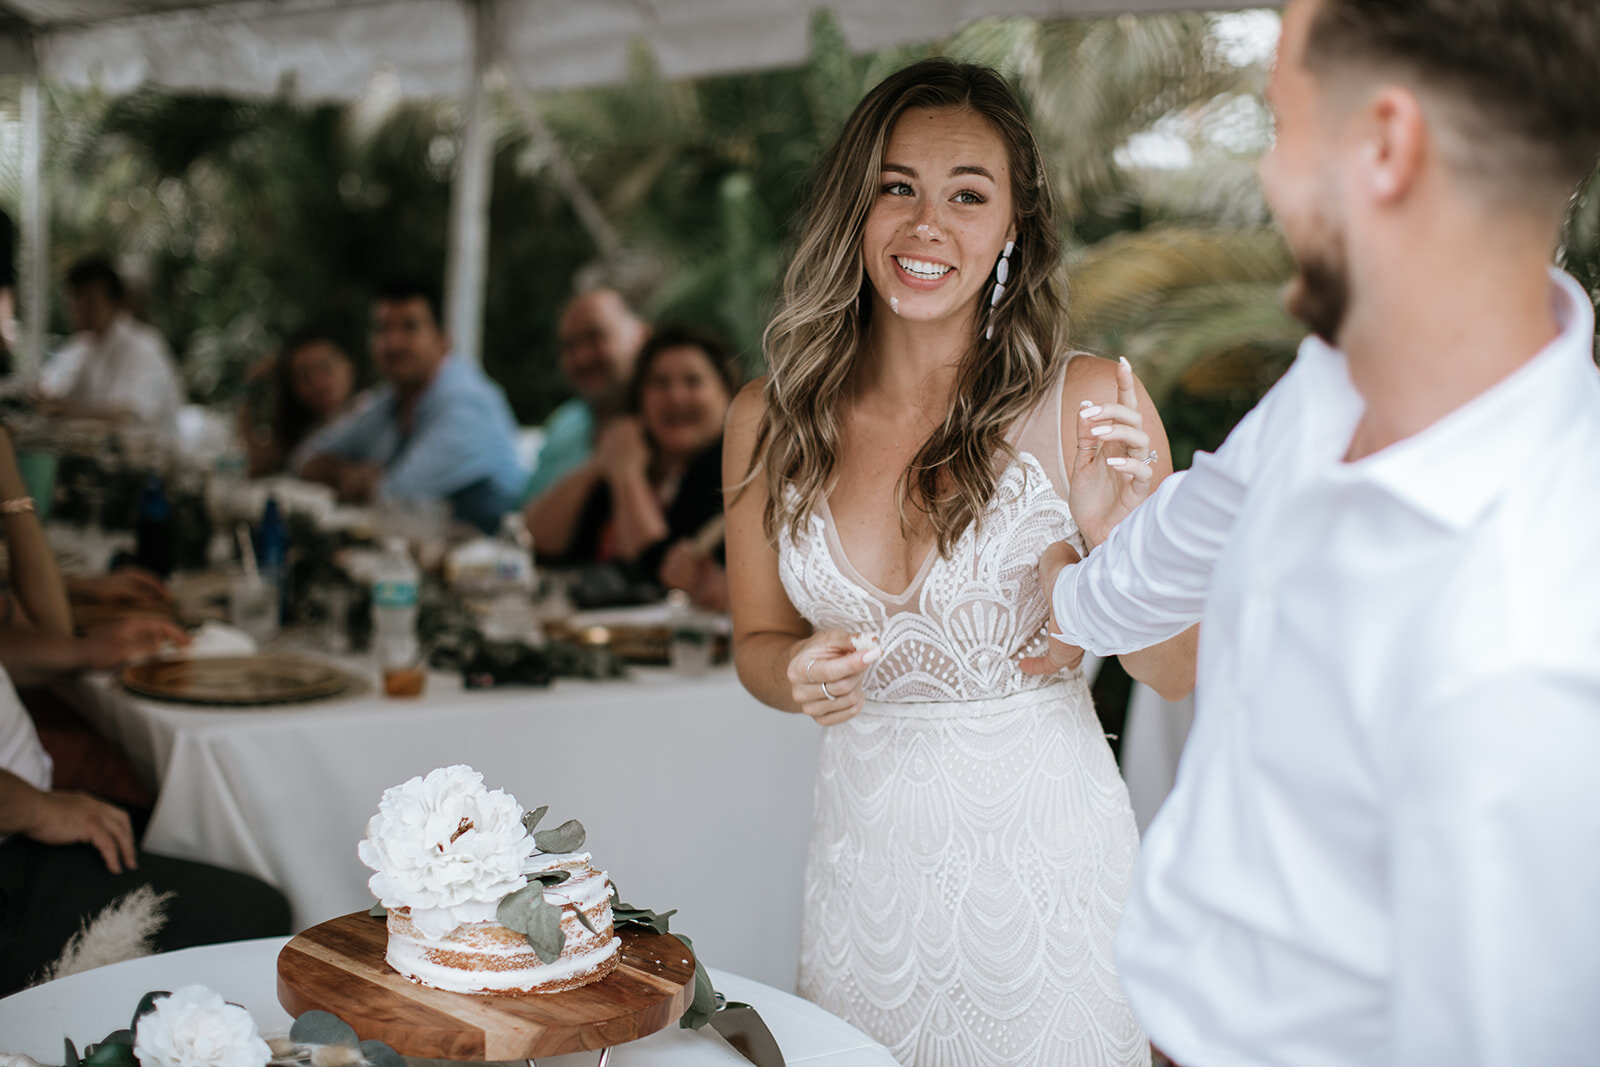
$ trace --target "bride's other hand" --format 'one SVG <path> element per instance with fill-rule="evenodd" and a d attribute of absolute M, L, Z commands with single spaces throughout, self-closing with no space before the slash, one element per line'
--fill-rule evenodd
<path fill-rule="evenodd" d="M 1152 439 L 1146 428 L 1133 372 L 1125 358 L 1118 361 L 1115 373 L 1117 395 L 1114 404 L 1084 399 L 1077 418 L 1076 445 L 1070 476 L 1068 504 L 1078 526 L 1091 546 L 1100 544 L 1118 522 L 1138 506 L 1150 493 L 1157 480 L 1156 473 L 1170 471 L 1170 460 L 1152 451 Z"/>
<path fill-rule="evenodd" d="M 841 630 L 822 630 L 796 645 L 787 668 L 787 677 L 792 689 L 792 696 L 800 711 L 816 720 L 819 725 L 834 725 L 854 717 L 862 707 L 864 698 L 861 687 L 866 671 L 882 654 L 876 644 L 859 650 L 853 633 Z"/>
<path fill-rule="evenodd" d="M 1048 618 L 1048 644 L 1046 654 L 1038 657 L 1025 657 L 1018 662 L 1024 674 L 1046 675 L 1074 669 L 1082 662 L 1084 650 L 1054 637 L 1061 630 L 1055 615 L 1053 593 L 1057 577 L 1066 566 L 1079 562 L 1082 557 L 1070 543 L 1062 541 L 1049 545 L 1042 555 L 1039 565 L 1040 586 L 1051 606 Z"/>

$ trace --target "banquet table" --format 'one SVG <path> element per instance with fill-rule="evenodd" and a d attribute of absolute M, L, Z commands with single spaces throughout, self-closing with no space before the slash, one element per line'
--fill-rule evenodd
<path fill-rule="evenodd" d="M 694 678 L 644 667 L 611 681 L 561 680 L 549 688 L 463 689 L 459 676 L 432 673 L 421 699 L 386 698 L 374 689 L 352 697 L 262 708 L 202 707 L 137 698 L 107 676 L 80 680 L 68 696 L 101 731 L 124 748 L 158 794 L 143 846 L 149 851 L 210 862 L 252 873 L 280 887 L 290 899 L 296 930 L 370 905 L 367 870 L 355 852 L 384 789 L 437 767 L 465 762 L 483 773 L 487 786 L 508 790 L 529 808 L 549 804 L 548 826 L 577 817 L 589 831 L 586 846 L 629 904 L 677 912 L 671 928 L 692 937 L 706 962 L 790 990 L 796 975 L 803 875 L 820 731 L 809 719 L 764 708 L 746 693 L 729 667 Z"/>
<path fill-rule="evenodd" d="M 191 949 L 128 961 L 56 980 L 0 1000 L 0 1054 L 24 1054 L 46 1063 L 60 1063 L 64 1038 L 71 1038 L 79 1049 L 126 1025 L 141 996 L 152 989 L 174 990 L 190 984 L 204 985 L 250 1011 L 263 1036 L 286 1035 L 291 1021 L 276 997 L 276 958 L 287 938 L 267 938 Z M 791 1067 L 891 1067 L 896 1063 L 884 1048 L 848 1024 L 811 1003 L 754 980 L 717 968 L 710 968 L 713 985 L 729 999 L 749 1003 L 759 1010 Z M 673 1026 L 638 1041 L 616 1047 L 609 1060 L 612 1067 L 747 1067 L 748 1063 L 710 1028 L 691 1032 Z M 539 1067 L 593 1067 L 598 1057 L 594 1052 L 539 1058 Z"/>

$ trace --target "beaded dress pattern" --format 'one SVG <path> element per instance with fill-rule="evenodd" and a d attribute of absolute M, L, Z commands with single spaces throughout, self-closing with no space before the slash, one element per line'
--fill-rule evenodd
<path fill-rule="evenodd" d="M 963 533 L 946 559 L 934 552 L 905 591 L 894 596 L 871 585 L 848 562 L 825 502 L 797 537 L 779 532 L 779 572 L 791 602 L 814 626 L 877 634 L 883 654 L 864 680 L 865 709 L 852 720 L 824 729 L 806 874 L 799 986 L 801 994 L 874 1036 L 905 1065 L 1144 1065 L 1150 1062 L 1146 1040 L 1126 1003 L 1113 965 L 1113 936 L 1137 855 L 1137 832 L 1127 796 L 1080 672 L 1049 677 L 1022 675 L 1016 661 L 1044 649 L 1049 605 L 1035 573 L 1043 548 L 1058 539 L 1083 544 L 1066 503 L 1058 385 L 1010 437 L 1016 451 L 982 520 Z"/>

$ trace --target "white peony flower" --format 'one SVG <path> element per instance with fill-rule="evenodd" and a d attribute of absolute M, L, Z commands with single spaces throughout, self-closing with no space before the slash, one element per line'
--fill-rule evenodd
<path fill-rule="evenodd" d="M 135 1032 L 134 1052 L 142 1067 L 264 1067 L 271 1057 L 271 1050 L 258 1033 L 255 1022 L 244 1008 L 225 1002 L 220 995 L 202 986 L 192 985 L 178 990 L 155 1001 L 154 1009 L 139 1019 Z"/>
<path fill-rule="evenodd" d="M 523 809 L 509 793 L 485 790 L 480 773 L 462 764 L 439 769 L 386 790 L 357 852 L 362 862 L 377 872 L 367 883 L 386 908 L 409 907 L 412 922 L 428 937 L 441 938 L 463 923 L 492 920 L 501 897 L 525 885 L 522 862 L 533 850 L 532 838 L 522 823 Z"/>

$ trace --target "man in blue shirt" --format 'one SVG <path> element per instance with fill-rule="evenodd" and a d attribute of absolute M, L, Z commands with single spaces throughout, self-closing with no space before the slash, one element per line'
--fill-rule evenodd
<path fill-rule="evenodd" d="M 372 355 L 384 382 L 373 391 L 370 401 L 317 433 L 307 444 L 297 474 L 334 487 L 345 502 L 366 503 L 383 499 L 432 499 L 449 501 L 455 517 L 490 532 L 518 502 L 525 475 L 514 452 L 516 425 L 502 390 L 473 362 L 452 353 L 450 336 L 440 327 L 438 293 L 425 283 L 404 279 L 380 287 L 373 309 Z"/>
<path fill-rule="evenodd" d="M 579 294 L 566 306 L 559 323 L 560 357 L 564 373 L 578 394 L 557 407 L 544 424 L 544 437 L 533 472 L 523 492 L 523 501 L 536 497 L 587 460 L 592 451 L 598 422 L 620 410 L 635 360 L 649 333 L 649 328 L 614 290 L 598 289 Z"/>

